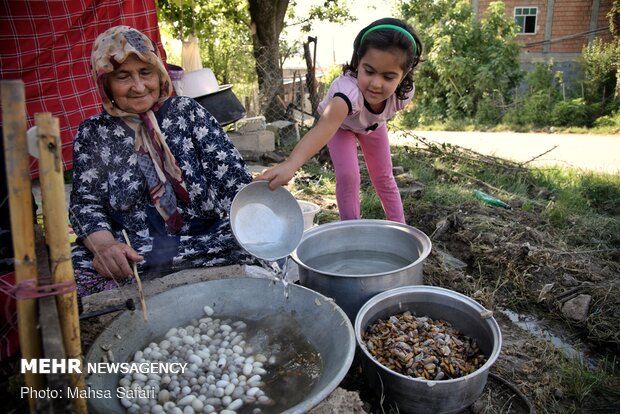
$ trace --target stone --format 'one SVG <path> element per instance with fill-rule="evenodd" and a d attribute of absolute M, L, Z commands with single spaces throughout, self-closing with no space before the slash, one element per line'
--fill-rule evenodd
<path fill-rule="evenodd" d="M 444 267 L 449 270 L 454 270 L 465 269 L 468 265 L 464 262 L 450 254 L 440 249 L 436 248 L 438 254 Z"/>
<path fill-rule="evenodd" d="M 275 137 L 275 141 L 278 146 L 287 146 L 294 145 L 300 140 L 300 136 L 298 127 L 297 123 L 292 122 L 283 120 L 280 120 L 267 124 L 266 128 L 274 133 Z"/>
<path fill-rule="evenodd" d="M 585 294 L 581 294 L 563 303 L 561 310 L 563 315 L 571 319 L 582 322 L 586 320 L 588 316 L 589 312 L 589 308 L 592 298 L 590 295 Z"/>
<path fill-rule="evenodd" d="M 324 400 L 317 406 L 313 409 L 309 411 L 309 414 L 321 414 L 344 413 L 369 413 L 370 411 L 365 409 L 364 404 L 361 399 L 359 393 L 352 391 L 348 391 L 342 388 L 338 387 Z"/>
<path fill-rule="evenodd" d="M 396 176 L 403 174 L 404 174 L 404 167 L 400 166 L 393 166 L 392 171 L 393 171 L 393 175 Z"/>
<path fill-rule="evenodd" d="M 395 179 L 400 191 L 402 196 L 406 195 L 410 195 L 416 198 L 420 198 L 426 186 L 415 179 L 410 173 L 395 174 Z"/>
<path fill-rule="evenodd" d="M 235 127 L 236 131 L 240 133 L 244 133 L 262 131 L 266 129 L 266 121 L 264 116 L 257 116 L 255 117 L 243 118 L 235 123 Z"/>
<path fill-rule="evenodd" d="M 230 132 L 228 135 L 233 144 L 242 154 L 248 152 L 263 153 L 273 151 L 275 150 L 275 140 L 273 131 L 263 130 L 262 131 L 248 132 L 249 133 Z"/>
<path fill-rule="evenodd" d="M 261 160 L 267 163 L 280 163 L 286 160 L 286 157 L 276 152 L 266 152 L 261 156 Z"/>

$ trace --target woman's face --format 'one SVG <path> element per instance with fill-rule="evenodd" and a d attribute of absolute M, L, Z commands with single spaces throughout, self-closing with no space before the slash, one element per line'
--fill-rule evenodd
<path fill-rule="evenodd" d="M 111 93 L 117 107 L 126 112 L 133 113 L 143 113 L 151 109 L 158 100 L 160 95 L 160 79 L 155 66 L 151 64 L 143 62 L 132 54 L 122 63 L 118 69 L 108 75 L 108 80 Z"/>

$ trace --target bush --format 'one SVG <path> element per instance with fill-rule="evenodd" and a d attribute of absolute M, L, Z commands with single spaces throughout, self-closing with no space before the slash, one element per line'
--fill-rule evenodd
<path fill-rule="evenodd" d="M 394 124 L 398 127 L 406 130 L 410 129 L 414 129 L 419 126 L 419 113 L 415 110 L 406 109 L 398 112 L 394 119 Z"/>
<path fill-rule="evenodd" d="M 551 115 L 551 111 L 554 102 L 552 97 L 546 90 L 542 90 L 533 93 L 524 100 L 522 117 L 522 121 L 526 124 L 531 124 L 537 127 L 547 126 Z"/>
<path fill-rule="evenodd" d="M 477 110 L 475 116 L 475 120 L 476 124 L 488 126 L 489 125 L 496 125 L 502 117 L 502 111 L 492 99 L 491 97 L 485 96 L 478 104 Z"/>
<path fill-rule="evenodd" d="M 562 101 L 558 101 L 553 108 L 551 114 L 551 119 L 552 125 L 568 127 L 572 126 L 581 127 L 589 127 L 592 123 L 590 109 L 583 98 L 578 98 L 576 99 Z"/>
<path fill-rule="evenodd" d="M 618 110 L 613 113 L 609 115 L 604 116 L 597 118 L 594 122 L 594 127 L 605 128 L 620 128 L 620 110 Z"/>

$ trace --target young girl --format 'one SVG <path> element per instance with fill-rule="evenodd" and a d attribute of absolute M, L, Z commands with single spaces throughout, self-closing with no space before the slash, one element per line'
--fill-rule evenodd
<path fill-rule="evenodd" d="M 336 194 L 341 220 L 360 219 L 360 176 L 357 153 L 358 141 L 364 155 L 370 178 L 381 201 L 387 219 L 403 223 L 405 219 L 400 194 L 393 175 L 386 121 L 410 102 L 414 93 L 413 70 L 419 61 L 422 50 L 421 41 L 413 29 L 403 21 L 392 18 L 382 18 L 364 28 L 357 36 L 354 42 L 354 49 L 350 64 L 344 66 L 343 73 L 331 85 L 327 95 L 318 108 L 320 118 L 317 123 L 294 148 L 287 160 L 264 172 L 255 179 L 268 180 L 271 189 L 289 182 L 297 170 L 327 143 L 336 174 Z"/>

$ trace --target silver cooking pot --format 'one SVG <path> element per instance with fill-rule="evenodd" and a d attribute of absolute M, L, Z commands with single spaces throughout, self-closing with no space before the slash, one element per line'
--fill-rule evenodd
<path fill-rule="evenodd" d="M 414 227 L 391 221 L 366 219 L 342 221 L 318 226 L 305 232 L 301 241 L 291 257 L 299 266 L 299 280 L 302 285 L 334 299 L 353 322 L 358 311 L 365 302 L 376 294 L 393 288 L 410 285 L 419 285 L 423 283 L 422 264 L 431 251 L 431 242 L 427 235 Z"/>
<path fill-rule="evenodd" d="M 323 400 L 337 387 L 348 371 L 353 359 L 355 348 L 355 339 L 352 325 L 342 310 L 329 299 L 313 291 L 297 285 L 289 285 L 289 297 L 284 297 L 282 285 L 266 279 L 232 278 L 204 282 L 177 287 L 147 299 L 148 321 L 144 321 L 140 311 L 124 312 L 106 327 L 90 348 L 84 361 L 91 363 L 101 362 L 108 355 L 107 350 L 112 351 L 116 361 L 123 362 L 130 361 L 136 351 L 142 349 L 151 342 L 163 337 L 170 328 L 179 326 L 204 315 L 203 307 L 207 305 L 214 309 L 216 315 L 233 315 L 250 321 L 276 317 L 285 314 L 299 322 L 301 333 L 321 356 L 322 369 L 311 388 L 307 389 L 302 400 L 282 412 L 290 414 L 307 412 Z M 121 374 L 105 373 L 95 373 L 86 378 L 90 388 L 96 391 L 111 390 L 114 395 Z M 92 398 L 88 401 L 90 413 L 126 413 L 118 398 Z"/>
<path fill-rule="evenodd" d="M 459 413 L 478 399 L 482 393 L 486 384 L 489 371 L 499 356 L 502 345 L 502 338 L 499 326 L 492 314 L 480 304 L 472 299 L 455 291 L 433 286 L 407 286 L 390 290 L 377 295 L 364 304 L 360 310 L 354 324 L 359 353 L 364 375 L 370 387 L 390 404 L 395 404 L 398 412 L 422 414 L 452 414 Z M 487 358 L 486 363 L 473 373 L 459 378 L 435 381 L 415 378 L 392 371 L 377 361 L 367 349 L 362 338 L 362 332 L 379 319 L 384 319 L 408 311 L 417 316 L 423 316 L 448 321 L 456 329 L 475 340 Z"/>

